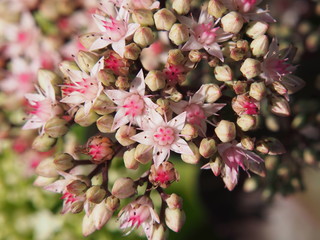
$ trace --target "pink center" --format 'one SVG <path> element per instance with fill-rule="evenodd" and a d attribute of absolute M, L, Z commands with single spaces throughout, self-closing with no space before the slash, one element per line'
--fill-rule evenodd
<path fill-rule="evenodd" d="M 161 146 L 171 145 L 174 142 L 175 138 L 175 133 L 173 129 L 169 127 L 159 127 L 156 131 L 153 136 L 155 142 L 156 142 Z"/>
<path fill-rule="evenodd" d="M 253 10 L 256 4 L 256 0 L 240 0 L 242 1 L 238 1 L 238 4 L 240 11 L 247 13 L 245 12 L 249 12 Z"/>
<path fill-rule="evenodd" d="M 62 199 L 66 200 L 65 201 L 65 203 L 72 203 L 77 201 L 76 195 L 75 197 L 73 194 L 72 194 L 68 192 L 65 192 L 61 198 Z"/>
<path fill-rule="evenodd" d="M 46 121 L 50 119 L 53 113 L 52 104 L 51 100 L 49 99 L 43 99 L 45 100 L 38 101 L 31 105 L 32 111 L 31 109 L 30 113 L 39 117 L 41 120 Z"/>
<path fill-rule="evenodd" d="M 109 21 L 102 21 L 104 25 L 103 25 L 105 29 L 105 32 L 108 38 L 108 40 L 112 40 L 110 41 L 116 42 L 123 38 L 127 32 L 127 28 L 124 21 L 120 21 L 115 19 L 111 17 Z"/>
<path fill-rule="evenodd" d="M 237 166 L 241 166 L 244 170 L 245 169 L 243 163 L 245 158 L 243 152 L 240 148 L 234 147 L 230 147 L 223 152 L 223 156 L 222 156 L 228 166 L 231 168 L 237 169 L 239 167 Z"/>
<path fill-rule="evenodd" d="M 116 75 L 120 75 L 119 72 L 120 72 L 120 68 L 125 67 L 125 66 L 124 62 L 120 59 L 116 57 L 112 54 L 110 54 L 108 58 L 105 59 L 104 64 L 105 62 L 104 67 L 107 69 L 109 69 L 113 71 Z"/>
<path fill-rule="evenodd" d="M 166 183 L 170 181 L 170 177 L 168 173 L 168 172 L 160 170 L 157 171 L 157 176 L 155 177 L 155 181 L 158 182 L 160 182 L 162 184 Z"/>
<path fill-rule="evenodd" d="M 197 25 L 194 29 L 194 33 L 197 41 L 201 44 L 204 45 L 210 45 L 215 42 L 216 38 L 216 31 L 220 28 L 214 28 L 212 22 L 204 24 L 206 23 Z"/>
<path fill-rule="evenodd" d="M 244 113 L 250 115 L 254 115 L 258 114 L 258 109 L 255 103 L 248 101 L 246 103 L 245 101 L 242 105 L 242 107 L 246 109 Z"/>
<path fill-rule="evenodd" d="M 286 75 L 290 73 L 290 69 L 291 65 L 287 63 L 286 64 L 286 59 L 282 59 L 272 58 L 266 61 L 268 62 L 266 62 L 268 69 L 269 69 L 274 72 L 278 75 L 282 76 Z"/>
<path fill-rule="evenodd" d="M 170 82 L 174 84 L 178 83 L 179 77 L 183 72 L 184 74 L 184 67 L 180 65 L 170 65 L 164 69 L 164 72 L 166 76 L 169 81 Z"/>
<path fill-rule="evenodd" d="M 131 224 L 130 225 L 132 226 L 139 227 L 142 223 L 147 221 L 150 217 L 150 211 L 148 207 L 144 206 L 138 205 L 136 209 L 132 209 L 130 212 L 130 216 L 128 220 Z"/>
<path fill-rule="evenodd" d="M 121 107 L 125 108 L 125 115 L 128 116 L 134 117 L 137 116 L 142 115 L 144 108 L 144 102 L 140 95 L 136 94 L 132 94 L 131 96 L 127 98 L 124 102 L 124 105 Z"/>
<path fill-rule="evenodd" d="M 185 110 L 187 113 L 187 121 L 192 124 L 200 125 L 201 121 L 205 119 L 206 119 L 206 117 L 202 108 L 197 104 L 191 104 L 187 106 Z"/>
<path fill-rule="evenodd" d="M 83 94 L 84 97 L 88 100 L 94 100 L 97 96 L 99 89 L 98 85 L 97 80 L 90 78 L 83 78 L 82 81 L 79 81 L 75 83 L 71 82 L 72 83 L 66 83 L 63 88 L 62 90 L 64 94 L 69 95 L 74 92 L 77 92 Z"/>

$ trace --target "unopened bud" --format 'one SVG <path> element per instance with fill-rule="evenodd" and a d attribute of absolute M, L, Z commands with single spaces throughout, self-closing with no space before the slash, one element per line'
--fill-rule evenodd
<path fill-rule="evenodd" d="M 109 196 L 106 200 L 106 204 L 107 208 L 111 211 L 115 211 L 120 205 L 120 200 L 114 196 Z"/>
<path fill-rule="evenodd" d="M 208 4 L 208 13 L 214 17 L 217 18 L 217 19 L 222 17 L 222 16 L 225 12 L 227 10 L 225 6 L 218 0 L 210 0 Z"/>
<path fill-rule="evenodd" d="M 246 136 L 242 138 L 241 139 L 241 145 L 246 149 L 251 151 L 254 150 L 254 140 L 251 138 L 247 136 Z"/>
<path fill-rule="evenodd" d="M 169 87 L 165 89 L 165 93 L 169 95 L 169 99 L 175 102 L 179 102 L 183 97 L 182 93 L 181 93 L 174 87 Z"/>
<path fill-rule="evenodd" d="M 99 60 L 98 56 L 90 52 L 88 52 L 80 50 L 77 55 L 77 63 L 82 70 L 88 73 L 90 72 L 93 67 L 97 62 Z"/>
<path fill-rule="evenodd" d="M 166 224 L 171 230 L 175 232 L 179 232 L 184 224 L 185 222 L 186 217 L 184 211 L 180 209 L 174 209 L 166 208 L 165 213 L 165 220 Z"/>
<path fill-rule="evenodd" d="M 268 24 L 266 22 L 262 22 L 254 21 L 253 22 L 249 22 L 246 32 L 247 35 L 253 39 L 255 39 L 260 36 L 265 34 L 267 32 L 268 28 Z"/>
<path fill-rule="evenodd" d="M 140 46 L 140 47 L 144 48 L 153 43 L 155 39 L 154 33 L 152 32 L 151 28 L 147 27 L 141 27 L 136 30 L 136 31 L 133 38 L 134 42 Z"/>
<path fill-rule="evenodd" d="M 222 160 L 220 156 L 216 156 L 213 160 L 213 161 L 210 162 L 210 167 L 215 176 L 219 176 L 221 173 L 221 169 L 222 171 L 223 164 Z"/>
<path fill-rule="evenodd" d="M 111 100 L 110 100 L 106 94 L 102 93 L 101 93 L 99 97 L 98 97 L 94 103 L 92 108 L 97 114 L 102 115 L 108 114 L 114 112 L 115 110 L 115 106 Z"/>
<path fill-rule="evenodd" d="M 92 157 L 91 161 L 96 164 L 99 164 L 105 161 L 112 159 L 114 152 L 112 148 L 113 144 L 111 140 L 107 137 L 97 136 L 90 138 L 87 145 L 88 145 L 88 154 Z"/>
<path fill-rule="evenodd" d="M 247 88 L 248 84 L 246 81 L 235 81 L 232 86 L 236 94 L 239 95 L 243 94 L 247 92 Z"/>
<path fill-rule="evenodd" d="M 47 121 L 47 122 L 44 127 L 44 130 L 46 134 L 53 138 L 58 138 L 64 135 L 68 132 L 69 129 L 67 125 L 67 121 L 61 118 L 55 117 Z"/>
<path fill-rule="evenodd" d="M 251 58 L 247 58 L 242 65 L 240 69 L 243 75 L 244 76 L 248 79 L 251 79 L 257 76 L 261 73 L 260 66 L 260 62 L 258 60 Z"/>
<path fill-rule="evenodd" d="M 136 192 L 136 185 L 132 179 L 130 178 L 118 178 L 114 183 L 113 187 L 112 188 L 112 195 L 120 199 L 124 199 L 133 196 Z"/>
<path fill-rule="evenodd" d="M 88 34 L 83 34 L 79 36 L 79 40 L 82 45 L 87 49 L 90 49 L 91 45 L 100 37 L 98 34 L 86 33 Z"/>
<path fill-rule="evenodd" d="M 97 204 L 101 202 L 102 202 L 106 195 L 106 191 L 99 186 L 91 186 L 86 192 L 86 196 L 87 200 L 93 203 Z"/>
<path fill-rule="evenodd" d="M 214 68 L 214 72 L 215 78 L 219 81 L 223 81 L 223 82 L 227 81 L 231 81 L 233 77 L 233 74 L 231 68 L 227 65 L 226 64 L 221 66 L 217 66 Z"/>
<path fill-rule="evenodd" d="M 168 57 L 167 62 L 171 65 L 178 65 L 182 64 L 185 58 L 181 50 L 179 49 L 170 49 L 168 53 Z"/>
<path fill-rule="evenodd" d="M 166 240 L 167 238 L 166 239 L 165 226 L 164 228 L 163 224 L 154 224 L 153 226 L 153 230 L 152 235 L 150 240 Z"/>
<path fill-rule="evenodd" d="M 217 150 L 216 143 L 214 139 L 204 138 L 203 138 L 200 144 L 199 151 L 199 152 L 204 158 L 208 158 L 214 155 L 214 154 Z"/>
<path fill-rule="evenodd" d="M 158 98 L 156 102 L 156 103 L 159 107 L 156 110 L 158 113 L 162 115 L 167 114 L 167 115 L 172 112 L 169 106 L 170 101 L 167 99 L 162 98 Z"/>
<path fill-rule="evenodd" d="M 190 61 L 194 63 L 197 63 L 201 61 L 204 55 L 203 53 L 198 50 L 191 50 L 188 55 Z"/>
<path fill-rule="evenodd" d="M 261 140 L 257 142 L 256 146 L 256 150 L 261 153 L 266 154 L 268 154 L 269 150 L 269 148 L 266 142 L 265 142 Z"/>
<path fill-rule="evenodd" d="M 134 148 L 131 149 L 124 152 L 123 157 L 124 163 L 126 168 L 131 169 L 137 169 L 139 165 L 139 162 L 134 158 L 135 152 L 136 149 Z"/>
<path fill-rule="evenodd" d="M 141 52 L 141 50 L 138 45 L 134 43 L 130 43 L 129 45 L 126 45 L 125 49 L 124 56 L 126 59 L 135 60 L 137 60 L 138 59 Z"/>
<path fill-rule="evenodd" d="M 182 160 L 187 163 L 192 164 L 197 164 L 200 160 L 201 156 L 199 152 L 199 148 L 192 142 L 188 142 L 188 145 L 191 150 L 192 150 L 193 154 L 193 155 L 186 154 L 182 154 L 181 157 Z"/>
<path fill-rule="evenodd" d="M 184 43 L 188 41 L 189 37 L 189 30 L 187 26 L 183 24 L 174 24 L 170 30 L 169 34 L 169 38 L 175 45 L 179 45 Z"/>
<path fill-rule="evenodd" d="M 152 148 L 148 145 L 140 144 L 138 144 L 135 151 L 134 156 L 135 159 L 139 162 L 143 164 L 145 164 L 151 161 L 153 158 Z"/>
<path fill-rule="evenodd" d="M 52 71 L 45 69 L 40 69 L 39 68 L 37 78 L 38 76 L 38 82 L 40 86 L 42 89 L 46 89 L 47 84 L 51 84 L 54 89 L 56 94 L 58 94 L 60 90 L 59 84 L 60 85 L 62 84 L 62 80 L 57 74 Z"/>
<path fill-rule="evenodd" d="M 111 86 L 111 84 L 113 84 L 116 80 L 116 79 L 113 73 L 109 70 L 104 69 L 100 71 L 99 71 L 97 75 L 97 79 L 105 86 Z"/>
<path fill-rule="evenodd" d="M 136 142 L 130 138 L 136 134 L 136 130 L 135 128 L 124 125 L 125 126 L 121 126 L 116 133 L 115 137 L 119 143 L 123 146 L 128 146 Z"/>
<path fill-rule="evenodd" d="M 133 21 L 141 25 L 142 26 L 150 26 L 154 25 L 153 14 L 151 10 L 145 9 L 137 9 L 133 11 L 132 16 Z"/>
<path fill-rule="evenodd" d="M 174 193 L 172 193 L 166 200 L 166 201 L 168 208 L 173 209 L 182 209 L 183 205 L 183 199 L 181 197 Z"/>
<path fill-rule="evenodd" d="M 220 87 L 216 84 L 204 84 L 202 88 L 204 92 L 205 97 L 205 101 L 209 103 L 212 103 L 218 100 L 222 95 Z"/>
<path fill-rule="evenodd" d="M 196 127 L 188 123 L 186 123 L 183 128 L 181 132 L 181 135 L 188 141 L 189 141 L 197 137 L 198 137 L 198 131 Z"/>
<path fill-rule="evenodd" d="M 191 0 L 174 0 L 172 4 L 172 7 L 179 15 L 183 15 L 187 14 L 190 10 L 191 6 Z"/>
<path fill-rule="evenodd" d="M 38 165 L 35 171 L 36 171 L 37 175 L 44 177 L 50 178 L 57 177 L 59 175 L 55 167 L 54 160 L 52 158 L 48 158 L 43 160 L 38 164 Z"/>
<path fill-rule="evenodd" d="M 32 144 L 32 149 L 33 149 L 40 152 L 44 152 L 48 151 L 56 144 L 57 140 L 58 139 L 50 137 L 48 134 L 43 134 L 38 136 L 37 136 L 34 140 Z"/>
<path fill-rule="evenodd" d="M 151 91 L 157 91 L 165 87 L 166 79 L 166 78 L 165 74 L 161 71 L 156 70 L 153 70 L 149 71 L 145 79 L 145 82 L 147 86 L 148 86 Z"/>
<path fill-rule="evenodd" d="M 74 159 L 70 154 L 66 153 L 62 153 L 62 154 L 57 155 L 54 159 L 55 168 L 59 171 L 66 171 L 74 167 L 74 163 L 75 165 Z"/>
<path fill-rule="evenodd" d="M 277 139 L 272 137 L 269 137 L 262 140 L 266 145 L 268 149 L 268 154 L 271 155 L 280 155 L 285 153 L 286 152 L 285 148 L 281 142 Z"/>
<path fill-rule="evenodd" d="M 221 120 L 218 124 L 216 128 L 215 127 L 215 132 L 217 136 L 221 141 L 225 143 L 225 142 L 229 142 L 235 139 L 236 135 L 236 128 L 234 123 L 229 121 L 223 120 Z"/>
<path fill-rule="evenodd" d="M 265 54 L 268 52 L 269 46 L 269 41 L 267 36 L 266 35 L 262 35 L 258 37 L 251 42 L 250 47 L 253 55 L 257 57 L 261 57 L 266 55 Z"/>
<path fill-rule="evenodd" d="M 244 114 L 245 115 L 241 115 L 237 120 L 237 125 L 240 127 L 242 131 L 248 131 L 254 128 L 256 124 L 256 119 L 252 115 L 248 115 Z"/>
<path fill-rule="evenodd" d="M 265 97 L 267 90 L 264 82 L 255 82 L 250 85 L 250 87 L 249 96 L 257 100 L 258 101 L 260 101 Z"/>
<path fill-rule="evenodd" d="M 77 196 L 82 194 L 86 191 L 88 187 L 83 181 L 79 180 L 74 180 L 66 186 L 66 188 L 68 192 Z"/>
<path fill-rule="evenodd" d="M 169 10 L 165 8 L 163 8 L 156 12 L 154 15 L 155 27 L 156 25 L 157 30 L 164 30 L 169 31 L 174 23 L 176 22 L 176 18 L 174 14 Z"/>
<path fill-rule="evenodd" d="M 59 64 L 59 68 L 61 72 L 65 75 L 68 75 L 68 69 L 71 70 L 75 70 L 80 71 L 80 70 L 77 64 L 75 63 L 77 62 L 71 61 L 63 61 Z"/>
<path fill-rule="evenodd" d="M 271 100 L 271 112 L 278 116 L 285 117 L 289 116 L 290 114 L 290 108 L 289 104 L 284 98 L 280 97 L 273 97 Z"/>
<path fill-rule="evenodd" d="M 272 86 L 274 90 L 278 93 L 280 94 L 278 95 L 284 95 L 288 93 L 288 91 L 284 85 L 277 81 L 276 81 L 272 83 Z"/>
<path fill-rule="evenodd" d="M 84 207 L 84 202 L 82 201 L 75 201 L 77 202 L 73 202 L 71 205 L 71 213 L 76 214 L 82 212 L 82 211 Z"/>
<path fill-rule="evenodd" d="M 85 107 L 80 107 L 75 115 L 75 117 L 74 121 L 79 124 L 79 125 L 83 127 L 87 127 L 95 123 L 99 116 L 91 109 L 88 113 L 85 113 L 84 108 Z"/>
<path fill-rule="evenodd" d="M 244 21 L 242 16 L 238 13 L 234 11 L 230 12 L 221 19 L 221 23 L 224 31 L 227 32 L 237 34 L 235 33 L 239 33 L 243 26 Z"/>
<path fill-rule="evenodd" d="M 124 76 L 118 76 L 117 81 L 116 79 L 115 86 L 119 89 L 124 90 L 128 90 L 130 87 L 130 85 L 128 77 Z"/>
<path fill-rule="evenodd" d="M 115 131 L 113 129 L 112 131 L 113 120 L 114 122 L 114 117 L 111 115 L 105 115 L 101 117 L 96 121 L 96 123 L 97 127 L 100 132 L 105 133 L 111 133 Z"/>
<path fill-rule="evenodd" d="M 152 165 L 150 171 L 149 177 L 149 181 L 155 186 L 159 186 L 162 188 L 167 188 L 172 182 L 180 180 L 179 179 L 179 175 L 174 166 L 171 162 L 165 161 L 167 162 L 162 162 L 156 169 L 155 165 Z"/>

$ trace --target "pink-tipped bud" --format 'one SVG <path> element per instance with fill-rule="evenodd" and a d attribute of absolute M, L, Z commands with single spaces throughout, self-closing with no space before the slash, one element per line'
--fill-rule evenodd
<path fill-rule="evenodd" d="M 96 123 L 97 127 L 98 128 L 100 132 L 105 133 L 112 133 L 115 131 L 111 129 L 113 124 L 114 118 L 113 116 L 108 114 L 109 115 L 105 115 L 99 118 Z"/>
<path fill-rule="evenodd" d="M 189 37 L 189 30 L 187 26 L 183 24 L 174 24 L 170 30 L 169 34 L 169 38 L 175 45 L 179 45 L 184 43 L 188 41 Z"/>
<path fill-rule="evenodd" d="M 51 158 L 47 158 L 49 159 L 42 160 L 37 167 L 36 170 L 37 175 L 44 177 L 49 178 L 57 177 L 59 175 L 55 167 L 54 160 Z"/>
<path fill-rule="evenodd" d="M 233 78 L 233 73 L 231 69 L 228 65 L 225 64 L 221 66 L 217 66 L 214 68 L 214 72 L 215 78 L 219 81 L 223 81 L 223 82 L 227 81 L 231 81 Z"/>
<path fill-rule="evenodd" d="M 205 55 L 205 54 L 201 52 L 198 50 L 191 50 L 188 55 L 188 57 L 191 62 L 196 63 L 200 62 Z"/>
<path fill-rule="evenodd" d="M 246 32 L 246 34 L 253 39 L 255 39 L 260 36 L 265 34 L 267 32 L 268 28 L 268 24 L 265 22 L 253 21 L 249 23 Z"/>
<path fill-rule="evenodd" d="M 208 158 L 212 157 L 217 150 L 216 143 L 214 139 L 204 138 L 203 138 L 200 144 L 199 151 L 199 152 L 204 158 Z"/>
<path fill-rule="evenodd" d="M 87 200 L 93 203 L 97 204 L 103 201 L 106 195 L 106 191 L 99 186 L 91 186 L 86 192 L 86 196 Z"/>
<path fill-rule="evenodd" d="M 49 135 L 49 136 L 53 138 L 57 138 L 61 137 L 67 133 L 69 129 L 67 125 L 68 124 L 66 120 L 63 119 L 58 117 L 54 117 L 47 121 L 44 128 L 45 133 Z"/>
<path fill-rule="evenodd" d="M 93 67 L 97 62 L 99 60 L 98 56 L 90 52 L 88 52 L 80 50 L 77 55 L 77 63 L 82 70 L 88 73 L 90 72 Z"/>
<path fill-rule="evenodd" d="M 125 49 L 124 56 L 126 59 L 135 60 L 137 60 L 139 58 L 141 51 L 141 50 L 138 45 L 134 43 L 130 43 L 129 45 L 126 45 Z"/>
<path fill-rule="evenodd" d="M 156 12 L 154 15 L 155 27 L 156 25 L 157 30 L 164 30 L 169 31 L 174 23 L 176 22 L 176 18 L 174 14 L 169 10 L 165 8 L 163 8 Z"/>
<path fill-rule="evenodd" d="M 152 147 L 151 149 L 149 145 L 139 144 L 138 144 L 135 151 L 134 156 L 135 159 L 139 162 L 143 164 L 145 164 L 151 161 L 153 158 Z"/>
<path fill-rule="evenodd" d="M 79 108 L 75 116 L 75 117 L 74 121 L 79 124 L 79 125 L 83 127 L 87 127 L 95 123 L 99 116 L 95 113 L 92 109 L 86 114 L 84 110 L 84 107 L 80 107 L 82 108 Z"/>
<path fill-rule="evenodd" d="M 139 162 L 134 158 L 135 152 L 136 149 L 134 148 L 131 149 L 124 152 L 123 157 L 124 163 L 126 168 L 131 169 L 137 169 L 139 166 Z"/>
<path fill-rule="evenodd" d="M 162 188 L 167 188 L 172 182 L 180 180 L 179 179 L 179 175 L 174 166 L 171 162 L 163 162 L 156 168 L 153 164 L 151 167 L 149 177 L 149 181 L 155 186 L 159 186 Z"/>
<path fill-rule="evenodd" d="M 251 42 L 250 47 L 251 50 L 253 55 L 257 57 L 260 57 L 265 56 L 268 51 L 269 47 L 269 41 L 267 36 L 266 35 L 262 35 L 258 37 Z"/>
<path fill-rule="evenodd" d="M 261 72 L 260 66 L 261 64 L 258 60 L 251 58 L 247 58 L 242 65 L 240 69 L 240 70 L 244 76 L 248 79 L 251 79 L 259 75 Z"/>
<path fill-rule="evenodd" d="M 229 142 L 235 139 L 236 135 L 236 128 L 234 123 L 229 121 L 223 120 L 221 120 L 218 124 L 216 128 L 215 127 L 215 132 L 218 138 L 223 142 Z"/>
<path fill-rule="evenodd" d="M 277 81 L 276 81 L 272 83 L 272 86 L 274 90 L 278 93 L 280 94 L 278 95 L 284 95 L 288 93 L 288 91 L 284 85 Z"/>
<path fill-rule="evenodd" d="M 237 34 L 235 33 L 239 33 L 243 26 L 244 22 L 243 17 L 238 13 L 234 11 L 230 12 L 221 19 L 221 23 L 224 31 L 227 32 Z"/>
<path fill-rule="evenodd" d="M 155 39 L 154 33 L 153 33 L 151 28 L 147 27 L 139 27 L 134 34 L 133 41 L 137 44 L 142 48 L 144 48 L 153 43 Z"/>
<path fill-rule="evenodd" d="M 218 19 L 219 17 L 220 19 L 225 12 L 226 12 L 227 8 L 218 0 L 210 0 L 208 4 L 208 13 L 214 17 Z"/>
<path fill-rule="evenodd" d="M 115 181 L 113 186 L 112 189 L 112 195 L 120 199 L 124 199 L 133 196 L 135 193 L 136 195 L 136 187 L 137 187 L 135 183 L 132 179 L 127 177 L 128 178 L 119 178 Z"/>
<path fill-rule="evenodd" d="M 63 153 L 58 155 L 57 155 L 54 159 L 55 168 L 59 171 L 66 171 L 74 167 L 75 162 L 73 157 L 69 154 L 67 153 Z"/>
<path fill-rule="evenodd" d="M 188 142 L 188 145 L 191 150 L 192 150 L 193 154 L 191 155 L 187 154 L 183 154 L 181 155 L 181 159 L 185 162 L 191 164 L 197 164 L 200 160 L 201 156 L 199 152 L 199 148 L 192 142 Z"/>
<path fill-rule="evenodd" d="M 33 149 L 39 152 L 46 152 L 48 151 L 56 144 L 57 140 L 58 139 L 50 137 L 48 134 L 43 134 L 38 136 L 34 139 L 34 140 L 32 144 L 32 149 Z"/>
<path fill-rule="evenodd" d="M 187 14 L 190 10 L 191 6 L 191 0 L 173 0 L 172 7 L 179 15 L 183 15 Z"/>
<path fill-rule="evenodd" d="M 38 82 L 40 86 L 42 89 L 46 89 L 46 85 L 50 82 L 55 91 L 55 94 L 59 94 L 60 92 L 60 85 L 62 84 L 62 80 L 55 72 L 45 69 L 39 69 L 38 72 L 37 76 L 38 78 Z"/>
<path fill-rule="evenodd" d="M 151 91 L 157 91 L 165 87 L 166 79 L 165 74 L 161 71 L 156 70 L 152 70 L 150 71 L 149 71 L 145 79 L 145 82 L 147 86 L 148 86 Z"/>
<path fill-rule="evenodd" d="M 273 97 L 271 100 L 271 112 L 278 116 L 285 117 L 289 116 L 290 114 L 290 108 L 289 104 L 286 99 L 285 99 L 282 97 Z"/>
<path fill-rule="evenodd" d="M 136 130 L 135 128 L 124 125 L 125 126 L 121 126 L 117 131 L 115 137 L 118 142 L 123 146 L 128 146 L 136 142 L 130 138 L 136 134 Z"/>
<path fill-rule="evenodd" d="M 183 199 L 181 197 L 174 193 L 172 193 L 166 200 L 166 201 L 168 208 L 173 209 L 182 209 L 183 205 Z"/>
<path fill-rule="evenodd" d="M 247 92 L 247 88 L 248 84 L 246 81 L 234 81 L 232 86 L 234 90 L 237 95 L 243 94 Z"/>
<path fill-rule="evenodd" d="M 150 26 L 154 25 L 153 14 L 151 10 L 145 9 L 137 9 L 133 11 L 132 16 L 133 21 L 141 25 L 142 26 Z"/>
<path fill-rule="evenodd" d="M 170 102 L 168 99 L 160 98 L 158 98 L 156 102 L 156 104 L 160 107 L 156 108 L 156 110 L 157 112 L 162 115 L 166 114 L 167 116 L 172 113 L 172 111 L 169 106 Z"/>
<path fill-rule="evenodd" d="M 241 138 L 241 145 L 246 149 L 251 151 L 254 150 L 254 140 L 251 138 L 247 136 L 243 136 L 245 137 Z"/>
<path fill-rule="evenodd" d="M 216 156 L 216 157 L 212 159 L 214 160 L 210 162 L 210 167 L 215 176 L 219 176 L 221 173 L 221 169 L 222 171 L 223 164 L 222 160 L 220 156 Z"/>
<path fill-rule="evenodd" d="M 209 103 L 213 103 L 219 99 L 222 95 L 220 87 L 216 84 L 204 84 L 203 87 L 205 97 L 205 101 Z"/>
<path fill-rule="evenodd" d="M 258 101 L 260 101 L 266 96 L 267 90 L 264 82 L 255 82 L 250 85 L 249 96 L 257 100 Z"/>
<path fill-rule="evenodd" d="M 184 138 L 188 141 L 189 141 L 197 137 L 198 137 L 198 130 L 195 126 L 188 123 L 186 123 L 181 132 L 181 134 L 183 137 Z"/>
<path fill-rule="evenodd" d="M 237 119 L 237 124 L 241 129 L 243 131 L 248 131 L 253 129 L 256 125 L 256 118 L 254 116 L 250 115 L 244 115 L 246 114 L 242 115 Z"/>
<path fill-rule="evenodd" d="M 166 224 L 171 230 L 175 232 L 179 232 L 184 224 L 186 218 L 185 213 L 183 210 L 179 209 L 174 209 L 166 208 L 165 213 L 165 220 Z"/>

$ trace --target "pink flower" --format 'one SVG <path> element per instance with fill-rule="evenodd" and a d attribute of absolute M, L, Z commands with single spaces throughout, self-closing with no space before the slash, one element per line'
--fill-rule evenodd
<path fill-rule="evenodd" d="M 198 24 L 193 18 L 183 17 L 185 16 L 179 17 L 179 21 L 184 24 L 188 26 L 191 30 L 191 35 L 189 39 L 182 48 L 183 51 L 198 50 L 204 48 L 209 54 L 218 58 L 223 62 L 223 55 L 220 47 L 218 43 L 226 41 L 234 35 L 230 33 L 226 33 L 219 27 L 215 27 L 219 21 L 218 19 L 215 23 L 212 16 L 208 14 L 207 10 L 202 10 L 199 17 Z"/>
<path fill-rule="evenodd" d="M 156 109 L 158 106 L 151 101 L 145 94 L 145 85 L 143 73 L 142 68 L 132 82 L 129 92 L 121 90 L 105 90 L 105 94 L 118 106 L 118 109 L 113 122 L 112 130 L 115 130 L 124 125 L 130 122 L 130 124 L 136 124 L 141 125 L 142 120 L 145 116 L 149 109 Z"/>
<path fill-rule="evenodd" d="M 115 6 L 125 8 L 129 10 L 144 9 L 150 9 L 148 10 L 158 9 L 160 5 L 160 3 L 159 1 L 151 0 L 108 0 L 108 2 L 112 2 Z"/>
<path fill-rule="evenodd" d="M 227 187 L 231 191 L 235 187 L 238 181 L 239 170 L 239 166 L 246 171 L 249 169 L 250 162 L 260 164 L 264 162 L 264 160 L 256 154 L 243 148 L 240 143 L 235 142 L 231 143 L 222 143 L 217 146 L 219 154 L 225 164 L 225 169 L 223 179 Z"/>
<path fill-rule="evenodd" d="M 169 158 L 170 154 L 170 150 L 180 154 L 184 154 L 193 155 L 192 151 L 189 147 L 186 141 L 179 137 L 179 133 L 182 129 L 184 127 L 187 114 L 184 112 L 180 114 L 168 122 L 163 119 L 161 115 L 154 110 L 150 110 L 148 116 L 142 121 L 141 128 L 143 131 L 130 138 L 136 141 L 143 144 L 148 145 L 153 149 L 153 160 L 157 168 L 163 161 Z"/>
<path fill-rule="evenodd" d="M 268 11 L 256 7 L 263 1 L 261 0 L 219 0 L 231 11 L 236 11 L 240 13 L 246 21 L 252 20 L 253 21 L 275 22 L 275 20 L 268 12 Z"/>
<path fill-rule="evenodd" d="M 126 233 L 129 234 L 136 228 L 142 227 L 148 239 L 150 239 L 153 231 L 153 225 L 155 222 L 159 223 L 160 221 L 159 217 L 153 208 L 153 204 L 150 198 L 146 197 L 147 196 L 143 196 L 138 198 L 134 201 L 129 204 L 122 209 L 119 214 L 120 229 L 132 228 Z"/>
<path fill-rule="evenodd" d="M 193 125 L 198 128 L 201 132 L 203 136 L 205 136 L 207 127 L 207 118 L 212 115 L 215 115 L 217 111 L 218 111 L 223 108 L 226 104 L 222 103 L 208 103 L 206 104 L 204 103 L 205 99 L 204 91 L 204 87 L 203 86 L 190 98 L 189 102 L 182 100 L 176 103 L 171 101 L 170 105 L 171 109 L 177 114 L 184 112 L 188 113 L 187 114 L 187 122 Z"/>
<path fill-rule="evenodd" d="M 250 97 L 245 94 L 241 94 L 243 95 L 238 95 L 233 99 L 232 103 L 232 107 L 235 112 L 239 115 L 247 114 L 250 115 L 255 115 L 259 114 L 260 104 L 258 101 Z"/>
<path fill-rule="evenodd" d="M 132 36 L 139 26 L 139 24 L 135 23 L 130 23 L 129 25 L 129 20 L 130 16 L 129 12 L 123 8 L 120 8 L 119 12 L 115 16 L 111 15 L 108 17 L 106 17 L 96 14 L 93 15 L 95 21 L 101 32 L 97 35 L 101 36 L 91 45 L 90 50 L 94 50 L 103 48 L 109 46 L 111 43 L 112 49 L 116 52 L 122 57 L 124 56 L 125 45 L 126 43 L 125 41 L 127 37 Z"/>
<path fill-rule="evenodd" d="M 66 69 L 66 72 L 69 77 L 71 81 L 70 83 L 65 83 L 62 87 L 62 91 L 66 96 L 61 101 L 61 102 L 77 106 L 84 104 L 84 110 L 86 114 L 90 111 L 95 101 L 99 96 L 103 89 L 102 85 L 98 79 L 97 80 L 97 75 L 100 70 L 104 68 L 104 58 L 102 57 L 93 67 L 88 75 L 85 71 L 81 70 Z"/>

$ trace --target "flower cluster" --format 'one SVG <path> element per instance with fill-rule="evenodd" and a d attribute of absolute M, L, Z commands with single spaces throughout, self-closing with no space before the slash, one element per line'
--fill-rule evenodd
<path fill-rule="evenodd" d="M 241 168 L 264 177 L 266 172 L 262 154 L 277 155 L 285 152 L 280 142 L 274 138 L 262 138 L 254 135 L 254 130 L 258 128 L 262 109 L 279 116 L 290 116 L 289 95 L 299 90 L 304 82 L 292 74 L 296 67 L 292 65 L 293 48 L 279 50 L 276 38 L 271 40 L 266 34 L 270 23 L 275 22 L 269 12 L 258 7 L 259 1 L 237 0 L 209 0 L 200 9 L 191 7 L 191 0 L 175 0 L 166 6 L 164 1 L 104 0 L 97 11 L 92 16 L 98 28 L 94 32 L 81 35 L 79 40 L 86 49 L 80 51 L 71 59 L 61 62 L 59 66 L 63 79 L 51 74 L 39 79 L 38 94 L 28 94 L 27 98 L 32 108 L 25 128 L 42 128 L 32 147 L 40 151 L 50 149 L 76 124 L 84 128 L 96 125 L 96 133 L 83 145 L 76 148 L 72 155 L 58 150 L 55 158 L 39 166 L 37 184 L 47 190 L 60 193 L 63 200 L 63 213 L 78 213 L 84 210 L 83 233 L 86 236 L 103 227 L 120 207 L 118 217 L 119 227 L 128 234 L 136 228 L 141 228 L 149 240 L 166 239 L 166 228 L 178 233 L 186 220 L 182 205 L 182 198 L 175 193 L 167 194 L 164 190 L 180 178 L 172 160 L 180 159 L 187 164 L 202 164 L 204 169 L 211 169 L 216 176 L 220 176 L 228 190 L 233 190 L 237 184 Z M 109 178 L 109 171 L 112 165 L 120 156 L 126 169 L 135 170 L 135 177 L 119 176 L 115 179 Z M 157 211 L 153 192 L 161 197 L 161 210 Z M 121 199 L 132 199 L 126 206 L 121 206 Z"/>

